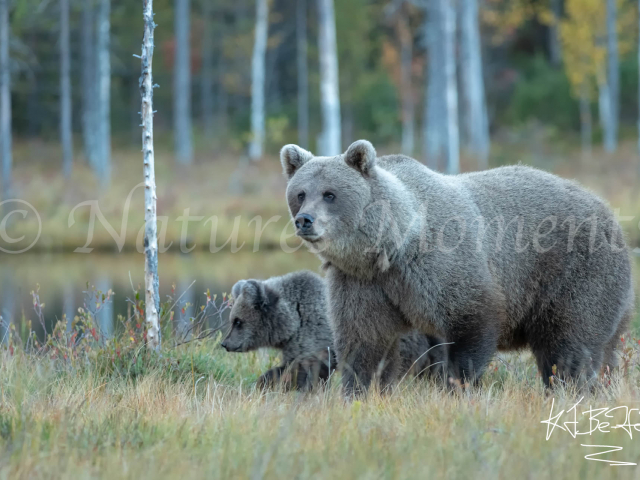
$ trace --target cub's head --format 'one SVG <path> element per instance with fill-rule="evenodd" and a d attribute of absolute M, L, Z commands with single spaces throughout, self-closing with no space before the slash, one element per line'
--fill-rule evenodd
<path fill-rule="evenodd" d="M 242 280 L 233 285 L 232 294 L 234 300 L 230 315 L 231 329 L 221 344 L 228 352 L 245 352 L 268 346 L 272 346 L 273 336 L 270 319 L 274 314 L 279 302 L 279 295 L 259 280 Z"/>
<path fill-rule="evenodd" d="M 316 157 L 311 153 L 295 145 L 285 145 L 281 151 L 281 161 L 284 173 L 288 179 L 287 194 L 288 205 L 296 228 L 296 235 L 320 251 L 341 251 L 344 245 L 350 243 L 346 238 L 358 229 L 366 208 L 371 201 L 371 181 L 376 178 L 376 152 L 371 143 L 365 140 L 361 140 L 352 144 L 344 154 L 333 157 Z"/>

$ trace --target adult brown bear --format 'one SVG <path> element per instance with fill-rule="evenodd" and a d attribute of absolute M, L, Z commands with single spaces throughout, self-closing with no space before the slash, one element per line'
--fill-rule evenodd
<path fill-rule="evenodd" d="M 326 263 L 330 302 L 330 312 L 339 362 L 348 364 L 343 380 L 348 393 L 358 384 L 366 388 L 377 373 L 384 384 L 393 381 L 398 360 L 398 337 L 413 328 L 449 341 L 448 381 L 476 381 L 496 351 L 530 347 L 547 386 L 555 364 L 558 377 L 592 379 L 604 364 L 615 365 L 615 348 L 632 315 L 633 297 L 630 260 L 619 223 L 603 201 L 574 182 L 529 167 L 513 166 L 453 176 L 438 174 L 405 155 L 378 157 L 372 145 L 363 139 L 352 144 L 345 154 L 334 157 L 317 157 L 293 144 L 282 147 L 281 161 L 288 180 L 287 201 L 299 235 Z"/>

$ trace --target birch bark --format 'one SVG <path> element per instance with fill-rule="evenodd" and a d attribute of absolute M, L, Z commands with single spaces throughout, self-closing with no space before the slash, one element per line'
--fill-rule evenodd
<path fill-rule="evenodd" d="M 154 46 L 154 34 L 155 24 L 153 18 L 153 0 L 143 0 L 144 33 L 141 58 L 142 68 L 140 87 L 142 102 L 141 115 L 142 119 L 143 169 L 145 188 L 145 235 L 144 239 L 145 257 L 145 318 L 147 326 L 147 340 L 149 349 L 158 350 L 160 346 L 159 309 L 158 245 L 157 243 L 156 194 L 153 135 L 153 95 L 152 62 Z"/>

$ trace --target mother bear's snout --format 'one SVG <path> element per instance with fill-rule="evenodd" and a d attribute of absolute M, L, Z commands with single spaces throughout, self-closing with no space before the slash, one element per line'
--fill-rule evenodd
<path fill-rule="evenodd" d="M 311 230 L 313 226 L 314 221 L 314 217 L 309 214 L 302 213 L 295 216 L 295 227 L 302 232 L 307 232 Z"/>

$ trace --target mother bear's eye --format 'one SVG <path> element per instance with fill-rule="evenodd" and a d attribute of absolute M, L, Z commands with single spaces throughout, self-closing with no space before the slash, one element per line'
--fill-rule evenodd
<path fill-rule="evenodd" d="M 305 194 L 306 193 L 302 192 L 298 194 L 298 199 L 300 203 L 304 202 L 305 198 Z"/>
<path fill-rule="evenodd" d="M 335 195 L 333 193 L 329 192 L 325 192 L 323 195 L 324 200 L 328 203 L 332 203 L 335 199 Z"/>
<path fill-rule="evenodd" d="M 233 326 L 237 328 L 241 328 L 242 327 L 242 323 L 240 319 L 236 318 L 233 322 Z"/>

